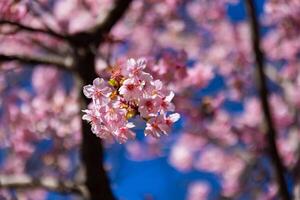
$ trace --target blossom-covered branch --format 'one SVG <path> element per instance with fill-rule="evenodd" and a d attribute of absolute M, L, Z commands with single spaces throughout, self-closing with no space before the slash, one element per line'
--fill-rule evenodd
<path fill-rule="evenodd" d="M 74 62 L 72 58 L 70 57 L 64 58 L 57 56 L 52 55 L 54 56 L 48 55 L 44 56 L 38 55 L 40 56 L 34 55 L 16 55 L 0 54 L 0 61 L 4 62 L 11 61 L 17 61 L 25 64 L 29 64 L 34 65 L 38 64 L 53 65 L 53 66 L 63 70 L 72 71 L 73 62 Z"/>
<path fill-rule="evenodd" d="M 49 36 L 54 37 L 61 40 L 67 40 L 67 36 L 60 34 L 48 29 L 43 29 L 31 27 L 20 23 L 20 22 L 13 21 L 7 20 L 0 20 L 0 25 L 8 25 L 16 28 L 20 30 L 21 31 L 25 31 L 33 33 L 39 33 L 44 34 Z"/>
<path fill-rule="evenodd" d="M 269 151 L 274 167 L 278 184 L 280 189 L 280 194 L 283 200 L 289 200 L 290 196 L 288 191 L 287 184 L 285 181 L 284 174 L 285 170 L 280 157 L 276 144 L 276 137 L 277 133 L 273 122 L 269 104 L 268 101 L 268 96 L 269 92 L 267 86 L 267 79 L 265 74 L 264 63 L 264 54 L 260 47 L 260 39 L 261 41 L 259 30 L 259 25 L 257 17 L 256 9 L 253 0 L 247 0 L 246 3 L 247 10 L 248 12 L 251 29 L 252 39 L 252 46 L 257 66 L 256 69 L 256 79 L 258 91 L 259 92 L 262 109 L 264 115 L 266 128 L 266 135 L 268 140 L 269 146 Z"/>
<path fill-rule="evenodd" d="M 69 181 L 61 181 L 50 177 L 36 178 L 31 177 L 27 175 L 15 175 L 17 176 L 9 175 L 0 175 L 0 188 L 22 189 L 28 189 L 39 188 L 64 194 L 74 194 L 82 196 L 85 199 L 87 199 L 89 195 L 87 190 L 85 186 L 82 184 L 76 183 Z"/>

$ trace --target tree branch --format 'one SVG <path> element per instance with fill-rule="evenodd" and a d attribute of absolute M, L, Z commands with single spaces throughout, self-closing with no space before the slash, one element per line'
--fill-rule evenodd
<path fill-rule="evenodd" d="M 272 117 L 270 109 L 270 106 L 268 102 L 268 96 L 269 92 L 267 86 L 267 81 L 264 69 L 264 55 L 260 47 L 260 39 L 261 41 L 259 30 L 259 25 L 255 5 L 253 0 L 246 0 L 246 6 L 249 17 L 250 27 L 251 25 L 252 43 L 252 47 L 255 54 L 256 66 L 257 64 L 256 71 L 256 81 L 261 103 L 262 108 L 266 124 L 266 134 L 269 144 L 269 153 L 273 163 L 277 181 L 282 199 L 287 200 L 291 200 L 288 190 L 287 184 L 284 177 L 284 167 L 281 161 L 278 150 L 276 144 L 276 136 L 277 134 L 273 124 Z"/>
<path fill-rule="evenodd" d="M 67 41 L 68 40 L 68 36 L 63 35 L 55 32 L 49 29 L 45 30 L 43 29 L 35 28 L 21 24 L 22 23 L 6 20 L 0 20 L 0 25 L 9 25 L 17 28 L 23 31 L 25 31 L 35 33 L 39 33 L 44 34 L 49 36 L 54 37 L 58 39 Z"/>
<path fill-rule="evenodd" d="M 109 33 L 111 29 L 118 21 L 124 14 L 129 7 L 132 1 L 133 0 L 115 0 L 115 5 L 104 19 L 97 19 L 96 25 L 93 27 L 89 29 L 82 32 L 80 32 L 71 36 L 73 43 L 78 44 L 82 46 L 88 44 L 92 44 L 98 46 L 103 40 L 105 36 Z"/>
<path fill-rule="evenodd" d="M 7 62 L 8 61 L 16 61 L 21 62 L 25 64 L 32 64 L 30 65 L 40 64 L 53 65 L 53 66 L 63 70 L 72 71 L 73 61 L 73 60 L 71 57 L 63 58 L 56 56 L 52 56 L 48 55 L 46 56 L 20 55 L 12 55 L 0 54 L 0 62 L 3 61 Z"/>
<path fill-rule="evenodd" d="M 115 6 L 106 17 L 104 20 L 98 20 L 98 21 L 94 27 L 89 30 L 89 32 L 97 33 L 100 34 L 100 33 L 105 34 L 109 33 L 109 32 L 113 26 L 117 23 L 119 19 L 123 16 L 125 12 L 129 7 L 132 1 L 133 0 L 116 0 L 115 2 Z"/>
<path fill-rule="evenodd" d="M 46 190 L 60 193 L 65 194 L 73 194 L 71 193 L 84 197 L 84 199 L 88 199 L 89 198 L 89 194 L 86 187 L 82 184 L 76 183 L 69 181 L 59 181 L 53 178 L 48 177 L 40 178 L 35 178 L 25 175 L 15 175 L 17 176 L 9 175 L 0 175 L 0 188 L 15 189 L 28 189 L 39 188 L 46 189 Z"/>

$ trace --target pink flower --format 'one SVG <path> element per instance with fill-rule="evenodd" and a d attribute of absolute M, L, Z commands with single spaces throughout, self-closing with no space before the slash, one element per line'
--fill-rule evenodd
<path fill-rule="evenodd" d="M 175 107 L 173 103 L 171 103 L 172 100 L 175 94 L 173 94 L 175 93 L 171 91 L 168 96 L 167 96 L 162 99 L 161 98 L 160 107 L 160 111 L 163 113 L 169 111 L 174 111 L 175 109 Z"/>
<path fill-rule="evenodd" d="M 82 118 L 82 119 L 88 121 L 91 125 L 91 129 L 94 134 L 101 138 L 105 138 L 105 135 L 107 135 L 107 133 L 103 133 L 103 123 L 101 123 L 100 115 L 101 114 L 94 109 L 90 110 L 86 109 L 88 110 L 81 110 L 85 113 Z"/>
<path fill-rule="evenodd" d="M 120 143 L 124 143 L 129 139 L 134 139 L 135 137 L 135 133 L 129 129 L 134 127 L 134 124 L 132 123 L 127 123 L 126 126 L 121 127 L 117 129 L 114 133 L 115 136 L 117 141 Z"/>
<path fill-rule="evenodd" d="M 83 115 L 82 119 L 87 121 L 91 123 L 95 123 L 96 122 L 98 117 L 99 117 L 98 112 L 97 114 L 96 110 L 92 109 L 93 110 L 85 109 L 87 110 L 82 110 L 82 112 L 87 113 Z"/>
<path fill-rule="evenodd" d="M 142 93 L 142 88 L 140 84 L 137 80 L 131 78 L 124 81 L 122 86 L 119 89 L 119 94 L 123 95 L 126 100 L 129 100 L 136 99 L 140 97 Z"/>
<path fill-rule="evenodd" d="M 144 89 L 144 95 L 147 96 L 151 96 L 162 95 L 162 92 L 163 84 L 160 80 L 157 80 L 153 81 L 145 82 L 145 85 L 143 89 Z"/>
<path fill-rule="evenodd" d="M 84 95 L 88 98 L 92 98 L 95 103 L 101 105 L 102 105 L 108 102 L 108 98 L 111 93 L 111 88 L 107 86 L 107 85 L 103 79 L 101 78 L 97 78 L 93 81 L 93 85 L 88 85 L 83 87 L 83 91 Z"/>
<path fill-rule="evenodd" d="M 137 60 L 136 60 L 132 58 L 128 60 L 127 63 L 125 70 L 123 72 L 124 75 L 127 76 L 132 77 L 137 76 L 137 77 L 141 75 L 146 66 L 146 60 L 141 58 Z"/>
<path fill-rule="evenodd" d="M 134 139 L 135 137 L 135 133 L 129 129 L 134 127 L 134 124 L 129 122 L 129 123 L 125 121 L 110 121 L 106 123 L 105 123 L 103 127 L 102 133 L 108 138 L 113 138 L 120 143 L 124 143 L 129 139 Z"/>
<path fill-rule="evenodd" d="M 91 125 L 92 132 L 99 137 L 105 139 L 116 139 L 119 143 L 123 143 L 130 139 L 135 139 L 135 133 L 129 129 L 134 127 L 133 123 L 128 122 L 128 119 L 134 117 L 137 113 L 143 118 L 148 121 L 145 133 L 146 135 L 150 134 L 155 137 L 160 137 L 161 134 L 166 134 L 171 130 L 171 125 L 179 119 L 179 113 L 172 114 L 167 117 L 165 113 L 174 110 L 174 106 L 171 102 L 175 94 L 163 87 L 163 83 L 159 80 L 153 80 L 153 78 L 150 74 L 143 71 L 146 66 L 146 61 L 143 59 L 133 60 L 135 59 L 130 59 L 120 75 L 119 79 L 116 79 L 113 72 L 111 79 L 121 84 L 121 88 L 110 88 L 103 79 L 98 78 L 93 81 L 93 85 L 84 86 L 83 91 L 86 97 L 93 99 L 88 110 L 83 110 L 84 114 L 82 119 L 88 121 Z"/>
<path fill-rule="evenodd" d="M 164 116 L 164 118 L 163 122 L 160 126 L 160 129 L 165 133 L 163 134 L 167 134 L 169 131 L 170 133 L 170 131 L 172 124 L 179 120 L 180 116 L 180 114 L 176 113 L 174 113 L 168 116 L 169 117 Z"/>
<path fill-rule="evenodd" d="M 145 136 L 151 135 L 156 138 L 159 138 L 161 136 L 161 132 L 162 132 L 160 128 L 159 127 L 159 122 L 157 118 L 151 118 L 147 124 L 145 130 Z"/>
<path fill-rule="evenodd" d="M 177 121 L 180 117 L 181 116 L 177 113 L 174 113 L 167 117 L 164 115 L 159 115 L 156 117 L 149 120 L 146 126 L 145 133 L 146 137 L 148 135 L 152 135 L 152 136 L 157 138 L 161 136 L 163 134 L 167 135 L 170 130 L 172 124 Z"/>
<path fill-rule="evenodd" d="M 101 109 L 99 109 L 101 113 L 102 116 L 104 116 L 104 120 L 108 122 L 113 121 L 125 121 L 126 110 L 122 108 L 119 101 L 115 101 L 117 102 L 109 102 L 106 106 Z"/>
<path fill-rule="evenodd" d="M 141 99 L 139 103 L 139 107 L 138 110 L 141 116 L 145 118 L 152 116 L 156 116 L 159 110 L 159 106 L 160 102 L 161 101 L 159 97 L 150 98 L 152 97 L 148 98 L 145 98 Z"/>
<path fill-rule="evenodd" d="M 123 67 L 122 73 L 124 76 L 134 80 L 140 84 L 138 85 L 145 86 L 145 84 L 149 84 L 153 79 L 153 78 L 150 74 L 143 71 L 146 67 L 146 60 L 142 58 L 135 60 L 131 58 L 127 61 L 127 65 L 125 66 L 125 70 Z"/>
<path fill-rule="evenodd" d="M 92 128 L 93 133 L 97 134 L 95 135 L 103 139 L 112 140 L 112 134 L 111 136 L 112 132 L 107 128 L 107 125 L 103 124 L 104 125 L 98 124 L 93 127 Z"/>

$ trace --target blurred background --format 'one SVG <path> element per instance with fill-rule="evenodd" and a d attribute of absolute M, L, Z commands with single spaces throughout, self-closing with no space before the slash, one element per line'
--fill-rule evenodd
<path fill-rule="evenodd" d="M 300 2 L 296 0 L 170 0 L 163 1 L 149 0 L 0 0 L 0 195 L 0 199 L 48 200 L 83 199 L 96 199 L 145 200 L 201 200 L 236 199 L 247 200 L 300 199 L 299 151 L 300 65 Z M 102 141 L 93 134 L 89 125 L 81 121 L 82 111 L 90 101 L 84 98 L 82 91 L 83 85 L 92 84 L 93 78 L 102 77 L 108 81 L 112 67 L 130 58 L 147 58 L 147 71 L 156 79 L 162 80 L 163 86 L 175 92 L 174 104 L 181 118 L 173 127 L 169 135 L 157 139 L 144 135 L 145 122 L 137 118 L 131 119 L 138 125 L 133 129 L 138 137 L 123 144 L 112 141 Z M 259 80 L 256 75 L 257 63 L 251 35 L 253 31 L 247 9 L 248 3 L 253 1 L 261 37 L 259 41 L 264 57 L 264 65 L 272 122 L 274 138 L 270 138 L 259 96 Z"/>

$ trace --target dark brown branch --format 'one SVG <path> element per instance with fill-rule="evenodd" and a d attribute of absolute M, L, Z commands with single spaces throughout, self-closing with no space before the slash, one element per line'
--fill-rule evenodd
<path fill-rule="evenodd" d="M 125 12 L 129 7 L 132 1 L 133 0 L 116 0 L 115 5 L 115 6 L 106 17 L 103 21 L 101 20 L 100 24 L 99 21 L 96 26 L 91 29 L 90 32 L 101 34 L 108 34 L 111 29 L 118 21 L 124 14 Z"/>
<path fill-rule="evenodd" d="M 25 175 L 19 175 L 15 176 L 9 175 L 0 175 L 0 188 L 13 189 L 26 189 L 41 188 L 46 190 L 51 191 L 57 192 L 63 194 L 74 194 L 82 196 L 86 200 L 89 196 L 88 192 L 86 188 L 83 184 L 76 183 L 69 181 L 59 181 L 53 178 L 48 177 L 40 178 L 35 178 Z"/>
<path fill-rule="evenodd" d="M 62 48 L 65 48 L 64 47 L 60 47 L 60 49 L 57 49 L 57 46 L 53 47 L 47 44 L 48 43 L 43 43 L 43 42 L 35 38 L 30 38 L 31 43 L 34 45 L 35 45 L 42 49 L 41 50 L 51 54 L 64 56 L 65 55 L 67 54 L 65 53 L 67 49 L 66 48 L 64 49 Z M 63 49 L 63 52 L 62 50 L 61 52 L 62 49 Z"/>
<path fill-rule="evenodd" d="M 133 0 L 116 0 L 114 6 L 108 14 L 104 19 L 98 19 L 95 26 L 89 29 L 82 32 L 76 34 L 72 36 L 72 42 L 78 45 L 78 44 L 82 46 L 88 44 L 92 44 L 96 46 L 97 46 L 104 40 L 105 36 L 109 33 L 111 29 L 118 21 L 124 14 L 129 7 L 132 1 Z"/>
<path fill-rule="evenodd" d="M 256 68 L 256 81 L 261 103 L 266 125 L 266 135 L 268 140 L 269 146 L 269 153 L 273 163 L 276 176 L 277 183 L 279 187 L 280 197 L 285 200 L 290 200 L 291 198 L 289 194 L 287 184 L 285 181 L 284 174 L 285 170 L 280 157 L 276 144 L 276 135 L 277 135 L 272 118 L 271 112 L 270 110 L 270 106 L 268 102 L 268 96 L 269 92 L 267 86 L 267 81 L 264 69 L 264 55 L 260 47 L 260 39 L 261 41 L 259 30 L 259 25 L 255 5 L 253 0 L 246 0 L 246 6 L 249 17 L 250 24 L 252 37 L 252 46 L 255 57 L 257 67 Z"/>
<path fill-rule="evenodd" d="M 53 31 L 49 29 L 45 29 L 47 30 L 31 27 L 26 25 L 20 24 L 22 23 L 6 20 L 0 20 L 0 25 L 9 25 L 19 29 L 20 30 L 29 32 L 34 33 L 39 33 L 44 34 L 49 36 L 54 37 L 58 39 L 67 41 L 68 37 L 64 35 L 62 35 Z"/>
<path fill-rule="evenodd" d="M 48 55 L 44 56 L 26 55 L 12 55 L 0 54 L 0 62 L 15 61 L 21 62 L 21 63 L 33 65 L 38 64 L 52 65 L 57 68 L 63 70 L 72 71 L 73 61 L 73 60 L 71 57 L 67 58 L 63 58 L 56 56 L 52 56 Z"/>

